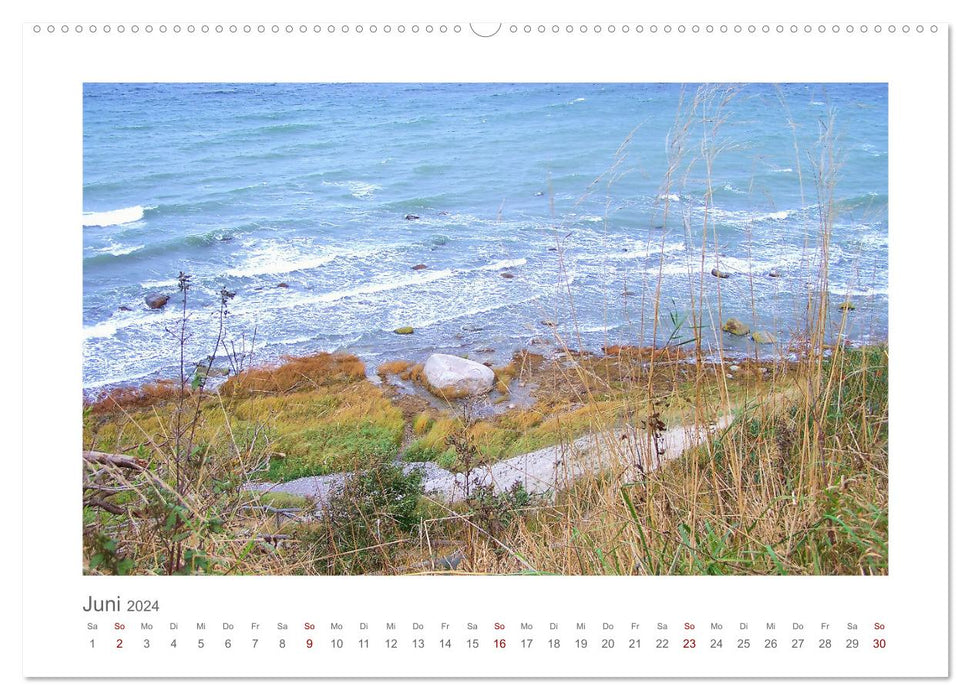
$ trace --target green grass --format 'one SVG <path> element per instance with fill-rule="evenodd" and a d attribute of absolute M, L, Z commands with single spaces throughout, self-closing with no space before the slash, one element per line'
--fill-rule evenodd
<path fill-rule="evenodd" d="M 398 451 L 402 434 L 400 426 L 389 426 L 366 421 L 354 424 L 325 424 L 320 427 L 312 426 L 280 434 L 273 444 L 287 457 L 283 458 L 273 457 L 265 478 L 271 481 L 285 481 L 307 476 L 371 468 L 392 461 Z"/>

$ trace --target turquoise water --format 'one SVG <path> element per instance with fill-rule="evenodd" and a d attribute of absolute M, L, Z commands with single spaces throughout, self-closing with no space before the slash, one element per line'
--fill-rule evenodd
<path fill-rule="evenodd" d="M 83 374 L 86 389 L 178 375 L 176 276 L 190 273 L 188 360 L 196 361 L 213 352 L 221 287 L 235 292 L 226 321 L 229 343 L 218 354 L 247 350 L 258 363 L 289 354 L 344 350 L 360 354 L 371 367 L 388 358 L 420 359 L 433 349 L 499 360 L 519 348 L 546 341 L 595 350 L 608 343 L 682 342 L 699 323 L 706 352 L 753 353 L 753 343 L 718 332 L 718 309 L 788 341 L 798 336 L 808 285 L 816 285 L 820 223 L 814 163 L 820 159 L 820 126 L 832 117 L 839 138 L 828 281 L 832 300 L 854 299 L 847 336 L 861 342 L 884 339 L 887 331 L 888 173 L 887 89 L 884 84 L 750 85 L 704 91 L 689 85 L 86 84 L 84 91 Z M 165 309 L 148 310 L 143 298 L 152 291 L 174 295 Z M 414 326 L 414 335 L 395 335 L 395 327 Z M 709 269 L 725 270 L 731 277 L 716 280 Z"/>

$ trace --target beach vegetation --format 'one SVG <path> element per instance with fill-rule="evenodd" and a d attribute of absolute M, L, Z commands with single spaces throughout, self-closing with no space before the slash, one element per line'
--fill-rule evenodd
<path fill-rule="evenodd" d="M 398 550 L 409 544 L 418 532 L 422 519 L 422 503 L 424 499 L 421 472 L 414 470 L 408 472 L 400 465 L 386 463 L 354 474 L 330 497 L 319 522 L 299 527 L 297 533 L 309 551 L 308 570 L 304 573 L 353 575 L 391 569 L 395 566 Z"/>
<path fill-rule="evenodd" d="M 401 360 L 393 360 L 380 364 L 376 371 L 379 377 L 386 377 L 390 375 L 395 375 L 404 380 L 411 379 L 410 371 L 415 364 L 412 362 Z"/>

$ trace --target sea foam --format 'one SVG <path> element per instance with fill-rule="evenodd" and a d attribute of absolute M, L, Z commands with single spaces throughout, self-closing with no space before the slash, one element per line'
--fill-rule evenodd
<path fill-rule="evenodd" d="M 103 227 L 112 226 L 135 222 L 142 219 L 145 211 L 144 207 L 136 205 L 135 206 L 104 212 L 87 212 L 82 214 L 82 226 L 87 227 Z"/>
<path fill-rule="evenodd" d="M 123 256 L 141 250 L 146 246 L 142 245 L 134 245 L 126 246 L 116 242 L 114 242 L 103 248 L 97 249 L 92 252 L 98 255 L 110 255 L 116 257 Z"/>
<path fill-rule="evenodd" d="M 516 259 L 503 259 L 482 267 L 478 269 L 489 271 L 500 270 L 526 265 L 527 261 L 525 258 L 518 258 Z"/>

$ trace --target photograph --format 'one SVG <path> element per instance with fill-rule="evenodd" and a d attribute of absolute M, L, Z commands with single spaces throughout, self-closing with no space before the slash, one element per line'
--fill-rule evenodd
<path fill-rule="evenodd" d="M 84 82 L 82 101 L 81 335 L 80 390 L 82 572 L 86 576 L 794 576 L 889 576 L 889 148 L 887 83 L 173 83 Z M 947 345 L 934 327 L 897 328 L 893 332 Z M 895 288 L 910 271 L 894 265 Z"/>

